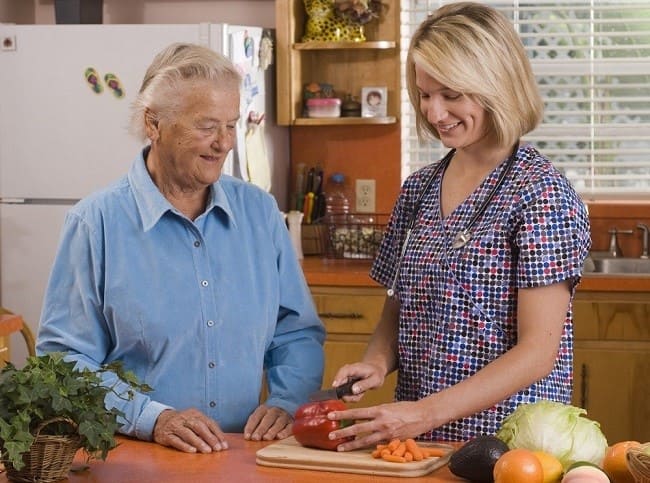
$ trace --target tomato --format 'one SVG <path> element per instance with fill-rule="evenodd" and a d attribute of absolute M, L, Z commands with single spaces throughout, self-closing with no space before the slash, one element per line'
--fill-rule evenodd
<path fill-rule="evenodd" d="M 332 411 L 338 411 L 347 409 L 346 405 L 340 400 L 328 400 L 322 401 L 307 403 L 299 407 L 294 416 L 294 420 L 292 428 L 293 435 L 298 442 L 304 446 L 322 449 L 332 450 L 336 450 L 337 446 L 354 438 L 352 437 L 342 438 L 330 440 L 328 436 L 331 432 L 351 424 L 351 422 L 346 420 L 341 421 L 329 420 L 326 415 Z"/>

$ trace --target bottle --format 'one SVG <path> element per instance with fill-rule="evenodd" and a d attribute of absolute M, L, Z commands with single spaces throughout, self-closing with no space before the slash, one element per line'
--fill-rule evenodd
<path fill-rule="evenodd" d="M 326 194 L 326 217 L 329 223 L 342 224 L 346 222 L 350 211 L 350 205 L 349 200 L 346 194 L 345 183 L 345 176 L 341 173 L 333 173 L 330 178 L 330 188 Z"/>

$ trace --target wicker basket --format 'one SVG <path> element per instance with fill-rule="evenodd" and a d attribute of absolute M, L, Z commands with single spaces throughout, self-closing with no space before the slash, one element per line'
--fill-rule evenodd
<path fill-rule="evenodd" d="M 24 483 L 52 483 L 66 478 L 71 467 L 73 459 L 77 451 L 81 446 L 81 437 L 75 434 L 71 435 L 56 435 L 40 434 L 46 426 L 59 422 L 66 423 L 76 430 L 78 426 L 75 422 L 67 418 L 53 418 L 39 424 L 34 433 L 35 438 L 29 451 L 22 456 L 25 464 L 20 470 L 16 470 L 9 461 L 3 461 L 7 472 L 7 477 L 10 481 Z"/>
<path fill-rule="evenodd" d="M 341 215 L 327 215 L 324 219 L 326 230 L 326 258 L 366 259 L 371 260 L 375 257 L 383 236 L 389 216 L 385 214 L 364 214 L 353 213 Z"/>
<path fill-rule="evenodd" d="M 626 456 L 629 470 L 634 478 L 636 483 L 650 483 L 650 443 L 646 443 L 638 446 L 627 449 Z"/>

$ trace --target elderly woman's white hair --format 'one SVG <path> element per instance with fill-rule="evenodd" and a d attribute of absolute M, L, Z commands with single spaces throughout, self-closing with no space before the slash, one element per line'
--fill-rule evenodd
<path fill-rule="evenodd" d="M 486 110 L 489 121 L 489 128 L 501 146 L 513 146 L 520 137 L 534 129 L 543 117 L 543 102 L 531 66 L 520 39 L 510 21 L 492 7 L 473 2 L 459 2 L 446 5 L 438 9 L 421 24 L 412 37 L 406 61 L 407 88 L 411 102 L 415 109 L 417 132 L 421 138 L 440 138 L 436 128 L 430 124 L 419 108 L 419 92 L 415 80 L 415 63 L 440 83 L 474 100 Z"/>
<path fill-rule="evenodd" d="M 222 55 L 206 47 L 189 43 L 174 43 L 167 47 L 156 56 L 147 70 L 138 94 L 132 105 L 131 120 L 130 128 L 133 134 L 143 141 L 147 139 L 145 124 L 145 115 L 150 116 L 153 121 L 172 117 L 179 111 L 182 98 L 177 92 L 184 82 L 201 81 L 209 81 L 217 83 L 225 89 L 231 89 L 239 92 L 239 87 L 242 79 L 240 74 L 232 62 Z"/>

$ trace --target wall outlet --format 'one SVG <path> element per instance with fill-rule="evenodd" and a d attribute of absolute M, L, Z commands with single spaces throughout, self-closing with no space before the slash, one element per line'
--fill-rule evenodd
<path fill-rule="evenodd" d="M 376 206 L 376 180 L 372 179 L 357 179 L 355 189 L 355 203 L 356 212 L 363 213 L 371 213 L 375 212 Z"/>

